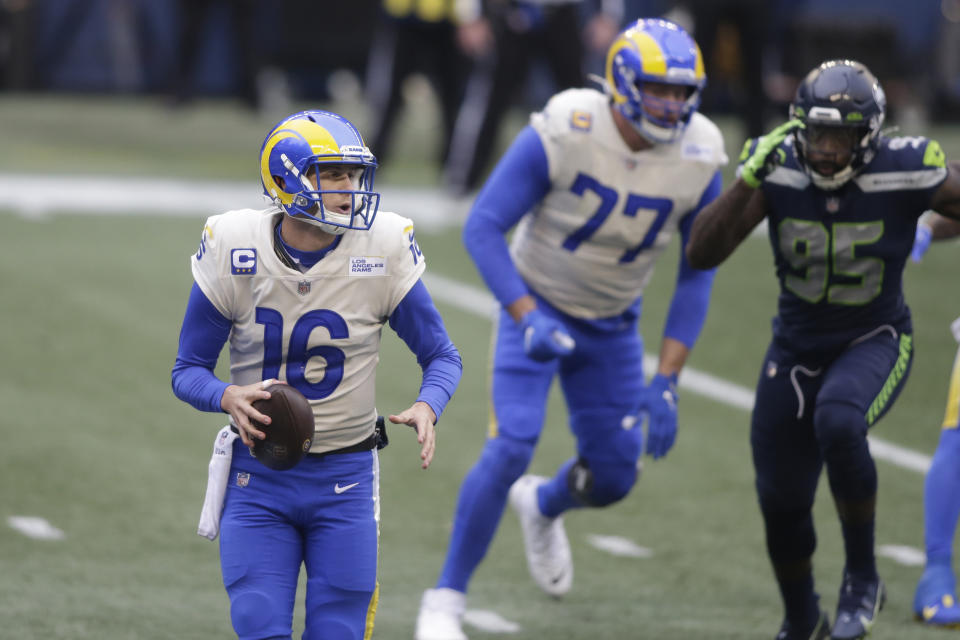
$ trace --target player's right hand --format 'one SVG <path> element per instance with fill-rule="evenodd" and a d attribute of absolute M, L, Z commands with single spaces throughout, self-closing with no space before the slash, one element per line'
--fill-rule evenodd
<path fill-rule="evenodd" d="M 756 147 L 751 155 L 749 151 L 750 141 L 746 142 L 740 158 L 742 165 L 740 177 L 751 188 L 757 188 L 770 173 L 785 160 L 785 152 L 778 147 L 788 135 L 796 129 L 805 127 L 800 119 L 793 119 L 777 127 L 767 134 L 759 138 Z"/>
<path fill-rule="evenodd" d="M 921 222 L 917 226 L 914 243 L 911 252 L 910 257 L 913 262 L 918 263 L 922 260 L 922 257 L 928 249 L 932 240 L 932 230 L 930 226 Z"/>
<path fill-rule="evenodd" d="M 524 349 L 527 356 L 536 361 L 546 362 L 555 358 L 571 355 L 575 347 L 575 342 L 561 322 L 548 316 L 538 309 L 533 309 L 522 317 L 521 322 L 524 338 Z"/>
<path fill-rule="evenodd" d="M 271 379 L 242 386 L 231 384 L 225 388 L 221 401 L 221 409 L 230 415 L 244 445 L 253 446 L 253 439 L 265 440 L 266 434 L 255 427 L 251 421 L 255 420 L 265 424 L 270 424 L 271 420 L 269 416 L 261 413 L 254 408 L 252 403 L 257 400 L 270 398 L 270 393 L 265 390 L 268 386 L 279 381 Z"/>

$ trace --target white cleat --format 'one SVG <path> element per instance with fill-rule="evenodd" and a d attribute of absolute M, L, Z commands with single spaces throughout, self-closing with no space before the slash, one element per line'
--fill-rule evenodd
<path fill-rule="evenodd" d="M 537 488 L 547 482 L 548 478 L 531 475 L 523 475 L 513 484 L 509 492 L 509 503 L 518 515 L 522 530 L 529 571 L 533 579 L 547 594 L 556 597 L 566 594 L 572 586 L 573 574 L 572 556 L 568 539 L 564 529 L 562 516 L 551 518 L 545 517 L 540 511 L 537 501 Z"/>
<path fill-rule="evenodd" d="M 466 597 L 464 593 L 449 588 L 427 589 L 423 595 L 416 623 L 415 640 L 468 640 L 461 627 L 461 621 L 464 615 L 466 606 Z"/>

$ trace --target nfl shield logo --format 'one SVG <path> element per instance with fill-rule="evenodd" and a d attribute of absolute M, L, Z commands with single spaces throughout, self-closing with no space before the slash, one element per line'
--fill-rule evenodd
<path fill-rule="evenodd" d="M 237 474 L 236 483 L 238 487 L 244 487 L 248 486 L 250 478 L 250 474 L 245 472 L 241 472 Z"/>
<path fill-rule="evenodd" d="M 309 293 L 311 289 L 311 282 L 304 280 L 299 282 L 298 281 L 297 291 L 299 295 L 303 296 Z"/>
<path fill-rule="evenodd" d="M 838 212 L 840 207 L 840 202 L 839 198 L 835 197 L 828 197 L 826 201 L 826 211 L 829 213 L 834 214 Z"/>

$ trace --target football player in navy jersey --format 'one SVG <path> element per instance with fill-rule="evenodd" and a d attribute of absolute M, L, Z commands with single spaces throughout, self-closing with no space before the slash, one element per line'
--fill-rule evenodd
<path fill-rule="evenodd" d="M 922 137 L 884 138 L 885 96 L 878 81 L 864 65 L 851 60 L 831 60 L 812 70 L 800 85 L 790 109 L 791 121 L 744 145 L 738 179 L 696 218 L 686 252 L 693 267 L 717 267 L 765 217 L 781 289 L 771 342 L 761 368 L 751 426 L 751 441 L 759 501 L 766 532 L 767 548 L 785 607 L 785 619 L 776 639 L 862 638 L 870 631 L 886 596 L 873 556 L 877 473 L 866 441 L 867 430 L 888 411 L 905 382 L 913 356 L 911 318 L 902 292 L 902 273 L 914 239 L 918 218 L 927 208 L 960 218 L 960 165 L 947 165 L 939 143 Z M 815 489 L 824 464 L 840 521 L 845 545 L 845 563 L 833 629 L 814 589 L 812 558 L 816 543 L 812 514 Z"/>
<path fill-rule="evenodd" d="M 356 128 L 341 115 L 312 109 L 286 117 L 269 132 L 259 152 L 261 186 L 272 205 L 263 210 L 240 209 L 209 217 L 203 229 L 200 248 L 191 259 L 193 278 L 171 380 L 176 397 L 203 411 L 228 413 L 231 424 L 216 439 L 199 533 L 213 540 L 219 532 L 221 566 L 234 630 L 241 640 L 289 638 L 301 565 L 306 566 L 305 640 L 369 640 L 378 601 L 379 476 L 376 383 L 382 328 L 388 323 L 416 356 L 424 377 L 415 402 L 388 420 L 416 428 L 422 467 L 428 468 L 435 450 L 435 424 L 460 381 L 461 359 L 421 278 L 426 266 L 410 219 L 379 209 L 380 197 L 372 184 L 377 163 Z M 302 392 L 313 408 L 315 433 L 305 457 L 293 469 L 278 471 L 261 464 L 246 449 L 265 435 L 255 424 L 271 421 L 254 407 L 256 400 L 269 398 L 269 380 L 281 380 Z M 220 351 L 229 340 L 230 382 L 221 381 L 214 373 Z"/>
<path fill-rule="evenodd" d="M 700 50 L 680 26 L 665 20 L 649 19 L 637 21 L 616 38 L 607 55 L 605 92 L 576 88 L 555 94 L 519 134 L 480 193 L 463 228 L 463 241 L 483 278 L 501 304 L 492 364 L 493 413 L 488 440 L 480 457 L 462 484 L 446 561 L 434 588 L 425 591 L 417 623 L 416 640 L 464 640 L 461 623 L 469 580 L 488 549 L 508 500 L 520 518 L 530 573 L 540 589 L 557 598 L 571 589 L 574 568 L 561 514 L 573 508 L 609 506 L 624 498 L 636 482 L 641 451 L 659 459 L 671 449 L 677 434 L 677 377 L 705 319 L 714 272 L 691 268 L 682 255 L 656 371 L 644 385 L 643 346 L 637 328 L 643 291 L 657 259 L 678 232 L 684 242 L 697 212 L 721 191 L 720 167 L 727 161 L 719 128 L 696 111 L 705 78 Z M 577 441 L 577 451 L 550 478 L 525 474 L 543 427 L 548 390 L 558 377 L 568 406 L 569 427 Z M 637 415 L 641 408 L 650 417 L 644 444 Z M 509 248 L 505 236 L 516 225 Z"/>
<path fill-rule="evenodd" d="M 954 539 L 960 517 L 960 349 L 958 349 L 949 383 L 947 404 L 939 441 L 930 468 L 926 474 L 924 488 L 924 539 L 926 560 L 925 568 L 916 588 L 913 606 L 916 619 L 926 625 L 941 627 L 960 628 L 960 605 L 957 601 L 956 582 L 952 559 Z M 960 221 L 929 212 L 921 217 L 910 258 L 919 263 L 932 242 L 960 236 Z M 960 317 L 950 325 L 954 336 L 960 343 Z"/>

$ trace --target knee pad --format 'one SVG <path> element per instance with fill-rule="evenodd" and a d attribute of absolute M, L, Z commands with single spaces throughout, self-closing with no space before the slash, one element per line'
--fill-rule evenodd
<path fill-rule="evenodd" d="M 850 404 L 842 402 L 826 402 L 817 406 L 814 415 L 814 429 L 821 449 L 826 458 L 831 450 L 838 448 L 844 449 L 864 440 L 867 430 L 866 417 L 860 409 Z"/>
<path fill-rule="evenodd" d="M 634 485 L 639 474 L 637 466 L 608 461 L 591 465 L 585 458 L 579 458 L 569 471 L 567 477 L 568 489 L 577 501 L 587 506 L 594 507 L 602 507 L 617 502 L 626 496 Z"/>
<path fill-rule="evenodd" d="M 232 624 L 239 639 L 257 638 L 289 637 L 292 632 L 290 619 L 285 625 L 274 613 L 278 607 L 265 593 L 257 591 L 245 591 L 231 598 L 230 614 Z"/>
<path fill-rule="evenodd" d="M 501 435 L 487 441 L 481 456 L 479 464 L 485 472 L 497 478 L 508 487 L 524 473 L 533 457 L 534 451 L 534 443 L 518 440 Z"/>
<path fill-rule="evenodd" d="M 877 477 L 875 464 L 870 454 L 866 439 L 867 425 L 865 415 L 855 406 L 840 402 L 828 402 L 817 406 L 814 416 L 814 428 L 827 470 L 830 487 L 835 499 L 851 502 L 857 502 L 874 495 L 877 490 Z"/>

